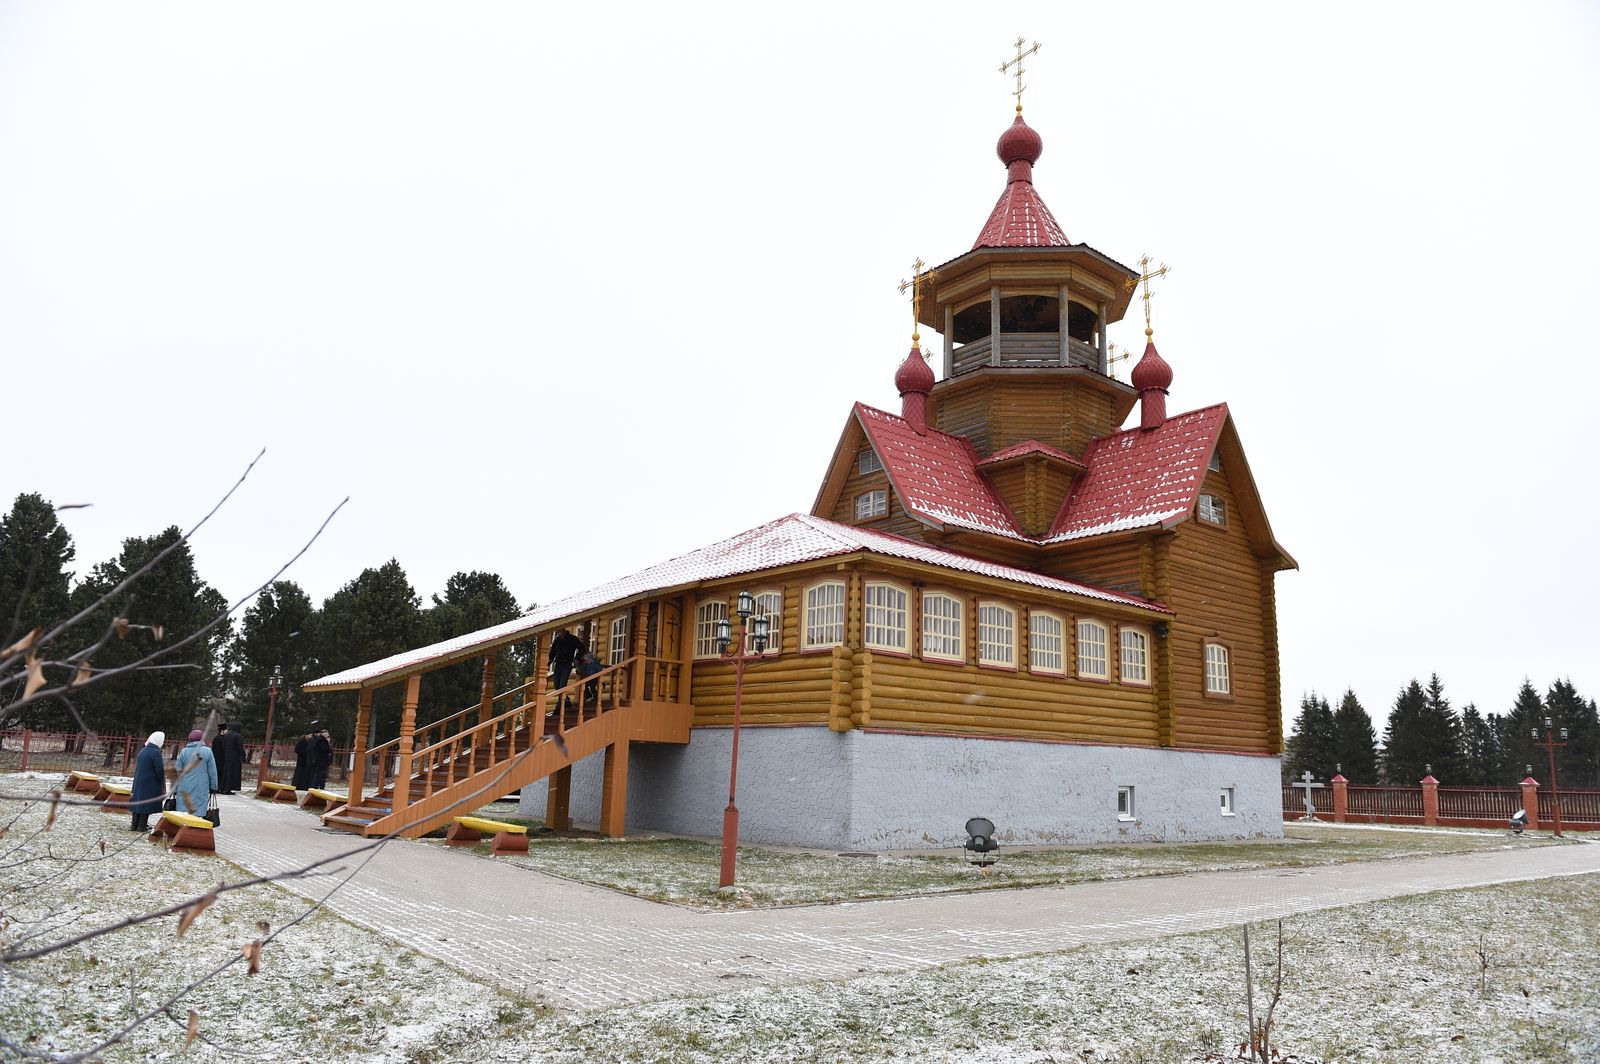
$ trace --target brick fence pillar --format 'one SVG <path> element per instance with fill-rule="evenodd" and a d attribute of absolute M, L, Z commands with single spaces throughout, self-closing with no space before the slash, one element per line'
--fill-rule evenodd
<path fill-rule="evenodd" d="M 1423 816 L 1424 824 L 1430 826 L 1436 825 L 1438 821 L 1438 781 L 1429 773 L 1421 782 L 1423 805 Z"/>
<path fill-rule="evenodd" d="M 1340 774 L 1336 774 L 1332 781 L 1333 820 L 1337 823 L 1346 823 L 1347 807 L 1347 794 L 1348 780 Z"/>
<path fill-rule="evenodd" d="M 1538 783 L 1533 777 L 1529 776 L 1521 781 L 1523 807 L 1527 813 L 1527 826 L 1530 830 L 1539 828 L 1538 805 Z"/>

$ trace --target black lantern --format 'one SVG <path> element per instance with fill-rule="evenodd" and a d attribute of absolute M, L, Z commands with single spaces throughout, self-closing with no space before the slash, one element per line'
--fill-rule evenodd
<path fill-rule="evenodd" d="M 757 654 L 764 653 L 769 639 L 770 618 L 765 615 L 754 617 L 751 623 L 752 639 Z"/>
<path fill-rule="evenodd" d="M 725 653 L 732 639 L 731 622 L 726 618 L 721 618 L 716 623 L 716 633 L 715 638 L 721 653 Z"/>
<path fill-rule="evenodd" d="M 748 619 L 755 613 L 755 601 L 753 596 L 750 592 L 742 590 L 737 595 L 736 613 L 742 621 Z"/>

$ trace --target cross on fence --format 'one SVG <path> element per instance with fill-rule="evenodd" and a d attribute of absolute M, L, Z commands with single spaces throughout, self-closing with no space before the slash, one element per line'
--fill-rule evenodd
<path fill-rule="evenodd" d="M 1315 809 L 1312 794 L 1313 789 L 1320 789 L 1324 787 L 1323 783 L 1313 781 L 1312 773 L 1308 770 L 1303 773 L 1301 782 L 1292 782 L 1291 786 L 1302 789 L 1304 802 L 1305 815 L 1300 818 L 1303 820 L 1315 820 Z"/>

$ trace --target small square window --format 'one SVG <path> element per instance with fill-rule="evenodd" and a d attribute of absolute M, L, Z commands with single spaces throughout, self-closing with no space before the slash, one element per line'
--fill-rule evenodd
<path fill-rule="evenodd" d="M 1220 790 L 1220 812 L 1222 816 L 1230 817 L 1235 815 L 1235 787 L 1225 787 Z"/>
<path fill-rule="evenodd" d="M 1117 816 L 1120 821 L 1132 821 L 1136 818 L 1135 795 L 1135 788 L 1131 786 L 1119 786 L 1117 790 Z"/>
<path fill-rule="evenodd" d="M 1198 515 L 1201 521 L 1220 526 L 1226 526 L 1226 509 L 1225 502 L 1221 497 L 1202 493 L 1199 497 L 1198 510 Z"/>
<path fill-rule="evenodd" d="M 856 498 L 855 512 L 858 520 L 884 516 L 887 512 L 887 502 L 886 491 L 881 489 L 864 493 Z"/>
<path fill-rule="evenodd" d="M 857 471 L 858 475 L 866 474 L 882 470 L 883 466 L 880 459 L 872 448 L 868 447 L 858 454 Z"/>

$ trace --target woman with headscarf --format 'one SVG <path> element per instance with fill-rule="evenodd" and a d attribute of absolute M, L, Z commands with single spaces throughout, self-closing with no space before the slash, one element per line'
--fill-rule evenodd
<path fill-rule="evenodd" d="M 207 813 L 211 792 L 218 790 L 218 775 L 213 752 L 203 743 L 203 732 L 197 729 L 190 732 L 188 744 L 178 753 L 175 763 L 177 777 L 174 787 L 177 811 L 203 817 Z"/>
<path fill-rule="evenodd" d="M 131 830 L 146 831 L 149 816 L 159 810 L 166 791 L 164 758 L 162 752 L 165 739 L 164 732 L 156 731 L 151 734 L 137 756 L 129 801 L 132 814 Z"/>

